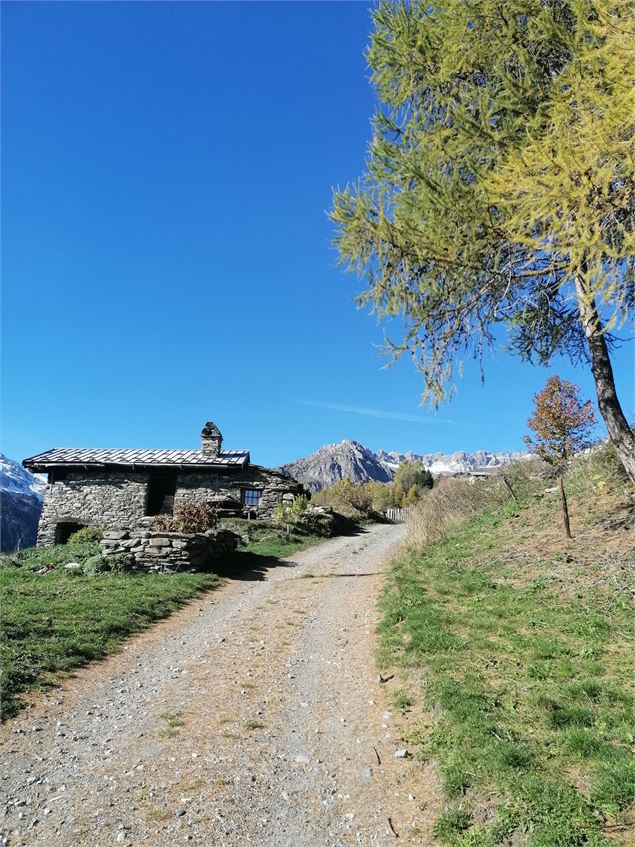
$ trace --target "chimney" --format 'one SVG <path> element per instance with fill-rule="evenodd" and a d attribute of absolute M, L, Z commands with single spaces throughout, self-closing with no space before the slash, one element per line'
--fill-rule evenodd
<path fill-rule="evenodd" d="M 214 457 L 219 455 L 222 443 L 222 435 L 219 429 L 213 422 L 209 421 L 205 425 L 201 433 L 202 447 L 202 453 L 206 456 Z"/>

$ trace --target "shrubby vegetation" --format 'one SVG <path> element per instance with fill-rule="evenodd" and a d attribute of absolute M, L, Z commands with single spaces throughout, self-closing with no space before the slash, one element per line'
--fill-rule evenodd
<path fill-rule="evenodd" d="M 169 515 L 160 515 L 155 518 L 153 525 L 156 530 L 167 532 L 192 533 L 204 533 L 215 529 L 218 522 L 218 511 L 216 505 L 211 502 L 196 503 L 192 502 L 185 502 L 176 509 L 173 516 Z"/>
<path fill-rule="evenodd" d="M 348 479 L 344 479 L 312 496 L 312 502 L 326 505 L 351 518 L 366 521 L 381 518 L 386 509 L 394 507 L 405 507 L 413 505 L 423 498 L 433 486 L 434 482 L 432 475 L 419 461 L 403 462 L 397 470 L 392 483 L 382 483 L 373 481 L 365 483 L 356 483 Z"/>
<path fill-rule="evenodd" d="M 68 543 L 72 545 L 76 545 L 85 543 L 98 542 L 103 538 L 103 528 L 96 526 L 86 526 L 70 535 Z"/>

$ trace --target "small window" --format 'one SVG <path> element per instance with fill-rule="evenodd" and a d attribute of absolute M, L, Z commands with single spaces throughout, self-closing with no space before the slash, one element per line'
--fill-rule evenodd
<path fill-rule="evenodd" d="M 242 494 L 242 501 L 243 505 L 251 507 L 258 507 L 259 505 L 262 493 L 260 490 L 254 489 L 242 489 L 241 496 Z"/>

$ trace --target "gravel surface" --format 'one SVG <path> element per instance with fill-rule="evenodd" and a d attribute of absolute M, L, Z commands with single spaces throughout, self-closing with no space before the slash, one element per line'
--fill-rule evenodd
<path fill-rule="evenodd" d="M 339 847 L 393 844 L 398 834 L 401 843 L 421 844 L 430 819 L 425 770 L 394 754 L 403 748 L 398 721 L 389 709 L 391 683 L 379 684 L 373 656 L 377 598 L 387 564 L 404 536 L 403 527 L 376 525 L 355 536 L 334 539 L 298 554 L 265 573 L 242 574 L 221 589 L 203 596 L 126 644 L 122 652 L 82 670 L 46 695 L 41 696 L 0 731 L 2 750 L 0 777 L 5 804 L 0 843 L 25 847 L 127 845 L 171 846 L 178 844 L 271 847 Z"/>

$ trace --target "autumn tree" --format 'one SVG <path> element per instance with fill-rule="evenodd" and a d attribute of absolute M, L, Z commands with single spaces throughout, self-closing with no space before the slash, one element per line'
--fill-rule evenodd
<path fill-rule="evenodd" d="M 379 100 L 365 177 L 356 185 L 335 193 L 332 213 L 341 260 L 369 284 L 359 300 L 382 318 L 402 317 L 405 335 L 386 344 L 395 357 L 409 351 L 424 377 L 424 401 L 439 402 L 451 393 L 455 370 L 467 355 L 481 360 L 484 350 L 505 332 L 508 349 L 528 361 L 545 365 L 558 353 L 589 363 L 594 377 L 599 409 L 628 476 L 635 482 L 635 437 L 625 417 L 617 394 L 610 355 L 615 332 L 629 320 L 635 300 L 635 40 L 635 27 L 630 0 L 505 0 L 449 0 L 442 4 L 415 0 L 380 3 L 373 13 L 374 30 L 367 56 Z"/>
<path fill-rule="evenodd" d="M 432 488 L 433 484 L 433 478 L 430 472 L 418 461 L 407 461 L 400 464 L 395 474 L 393 482 L 394 499 L 398 505 L 407 506 L 417 501 L 426 490 Z"/>
<path fill-rule="evenodd" d="M 571 534 L 567 500 L 564 487 L 563 476 L 567 463 L 572 456 L 588 445 L 590 429 L 596 423 L 591 401 L 581 403 L 579 387 L 557 376 L 552 376 L 547 381 L 545 388 L 534 396 L 535 409 L 527 424 L 534 433 L 534 437 L 524 436 L 525 444 L 541 458 L 559 470 L 559 485 L 563 514 L 563 521 L 567 537 L 571 538 Z"/>

